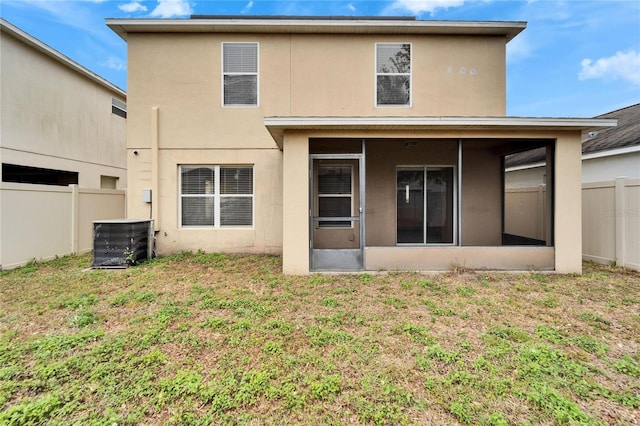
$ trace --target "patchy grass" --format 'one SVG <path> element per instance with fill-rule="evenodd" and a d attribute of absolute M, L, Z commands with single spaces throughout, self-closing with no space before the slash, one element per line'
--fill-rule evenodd
<path fill-rule="evenodd" d="M 494 425 L 523 424 L 638 424 L 640 419 L 640 274 L 586 263 L 583 276 L 561 275 L 476 273 L 462 269 L 439 275 L 399 273 L 296 277 L 282 276 L 279 257 L 197 253 L 180 253 L 122 271 L 88 270 L 90 256 L 68 257 L 0 273 L 0 424 L 471 424 Z"/>

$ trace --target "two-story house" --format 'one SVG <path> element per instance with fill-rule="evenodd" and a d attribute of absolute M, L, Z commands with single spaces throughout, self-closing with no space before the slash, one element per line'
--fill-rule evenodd
<path fill-rule="evenodd" d="M 422 21 L 409 18 L 237 17 L 195 16 L 184 20 L 109 19 L 106 24 L 128 43 L 128 107 L 127 148 L 129 181 L 128 218 L 154 218 L 159 255 L 184 250 L 282 253 L 284 273 L 299 274 L 327 270 L 445 270 L 459 266 L 483 269 L 581 271 L 580 208 L 580 132 L 615 125 L 615 120 L 506 117 L 506 44 L 525 28 L 525 22 L 484 22 Z M 504 159 L 507 154 L 542 147 L 546 150 L 550 220 L 545 240 L 536 246 L 504 233 Z"/>

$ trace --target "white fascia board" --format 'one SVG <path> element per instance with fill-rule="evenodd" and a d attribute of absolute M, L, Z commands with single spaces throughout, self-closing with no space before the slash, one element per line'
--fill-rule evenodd
<path fill-rule="evenodd" d="M 539 127 L 575 129 L 584 129 L 616 127 L 617 119 L 567 118 L 538 118 L 516 117 L 462 117 L 442 116 L 440 117 L 266 117 L 264 121 L 265 126 L 301 128 L 345 127 L 384 126 L 409 128 L 422 126 L 431 127 L 449 126 L 498 128 L 517 127 Z"/>
<path fill-rule="evenodd" d="M 0 25 L 1 31 L 10 34 L 25 44 L 46 55 L 58 62 L 113 92 L 126 100 L 126 92 L 112 83 L 103 78 L 74 61 L 46 44 L 5 20 L 0 17 Z"/>
<path fill-rule="evenodd" d="M 640 152 L 640 145 L 635 146 L 627 147 L 624 148 L 601 151 L 591 153 L 582 155 L 582 161 L 590 160 L 595 159 L 627 154 L 632 153 Z M 545 166 L 546 163 L 542 162 L 537 162 L 529 164 L 517 166 L 507 168 L 506 171 L 509 172 L 536 168 Z"/>
<path fill-rule="evenodd" d="M 633 146 L 615 149 L 608 150 L 589 153 L 582 156 L 582 160 L 588 160 L 619 155 L 622 155 L 631 153 L 640 152 L 640 145 L 635 145 L 637 146 Z"/>
<path fill-rule="evenodd" d="M 526 28 L 527 23 L 522 21 L 439 21 L 384 19 L 322 19 L 300 19 L 283 17 L 278 19 L 248 19 L 240 17 L 234 18 L 220 18 L 174 19 L 131 19 L 109 18 L 105 20 L 106 25 L 126 41 L 126 34 L 130 32 L 243 32 L 256 33 L 359 33 L 388 34 L 470 34 L 503 35 L 510 41 Z"/>

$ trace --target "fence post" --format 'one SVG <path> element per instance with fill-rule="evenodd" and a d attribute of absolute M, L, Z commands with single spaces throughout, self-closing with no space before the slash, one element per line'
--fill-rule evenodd
<path fill-rule="evenodd" d="M 69 185 L 71 192 L 71 253 L 78 253 L 79 239 L 79 187 L 76 183 L 72 185 Z"/>
<path fill-rule="evenodd" d="M 627 177 L 617 177 L 615 180 L 614 209 L 613 213 L 615 218 L 615 253 L 616 265 L 624 267 L 626 263 L 625 243 L 626 233 L 626 215 L 625 182 Z"/>

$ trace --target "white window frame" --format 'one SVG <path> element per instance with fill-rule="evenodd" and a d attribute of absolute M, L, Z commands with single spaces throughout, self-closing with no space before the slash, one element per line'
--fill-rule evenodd
<path fill-rule="evenodd" d="M 223 108 L 258 108 L 260 104 L 260 44 L 257 42 L 222 42 L 220 51 L 221 59 L 220 66 L 221 64 L 221 104 Z M 224 72 L 224 45 L 233 45 L 235 44 L 255 44 L 257 49 L 256 56 L 256 73 L 242 72 Z M 256 104 L 225 104 L 225 89 L 224 80 L 227 75 L 231 76 L 250 75 L 256 75 Z"/>
<path fill-rule="evenodd" d="M 411 108 L 413 100 L 413 59 L 414 53 L 413 44 L 408 42 L 380 42 L 376 43 L 375 42 L 374 51 L 374 104 L 376 108 Z M 410 45 L 410 69 L 409 73 L 380 73 L 377 68 L 378 58 L 378 46 L 382 46 L 385 45 Z M 409 75 L 409 102 L 403 105 L 385 104 L 378 104 L 378 76 L 404 76 Z"/>
<path fill-rule="evenodd" d="M 190 229 L 238 229 L 247 229 L 254 228 L 255 222 L 255 173 L 253 173 L 255 169 L 253 164 L 225 164 L 221 165 L 203 164 L 182 164 L 178 166 L 178 224 L 179 228 Z M 182 202 L 183 198 L 213 198 L 214 202 L 214 225 L 183 225 L 182 220 Z M 213 194 L 182 194 L 182 167 L 199 168 L 197 167 L 209 168 L 213 168 L 214 172 L 214 190 Z M 223 168 L 252 168 L 252 193 L 250 194 L 220 194 L 220 170 Z M 251 225 L 221 225 L 221 220 L 220 216 L 221 208 L 221 199 L 227 197 L 240 198 L 242 197 L 251 198 Z"/>
<path fill-rule="evenodd" d="M 430 164 L 426 165 L 397 165 L 395 176 L 397 186 L 397 177 L 398 171 L 405 170 L 422 170 L 424 175 L 423 220 L 424 225 L 423 234 L 423 243 L 401 243 L 397 242 L 397 189 L 396 194 L 395 214 L 396 218 L 396 246 L 456 246 L 458 239 L 458 205 L 457 201 L 458 185 L 457 167 L 453 165 L 443 165 Z M 452 169 L 453 177 L 453 204 L 451 217 L 453 228 L 452 243 L 427 243 L 427 222 L 426 218 L 427 212 L 427 182 L 426 177 L 428 169 L 442 169 L 447 168 Z"/>
<path fill-rule="evenodd" d="M 354 205 L 354 168 L 352 164 L 335 163 L 337 164 L 324 164 L 318 165 L 317 172 L 318 186 L 316 197 L 317 195 L 318 215 L 320 215 L 319 210 L 320 198 L 350 198 L 350 208 L 349 217 L 353 217 Z M 348 167 L 350 171 L 350 182 L 351 182 L 349 194 L 328 194 L 320 193 L 320 168 L 326 168 L 335 167 Z M 322 221 L 318 221 L 317 228 L 320 229 L 353 229 L 353 221 L 350 221 L 349 225 L 339 225 L 338 222 L 329 222 L 325 225 Z"/>

